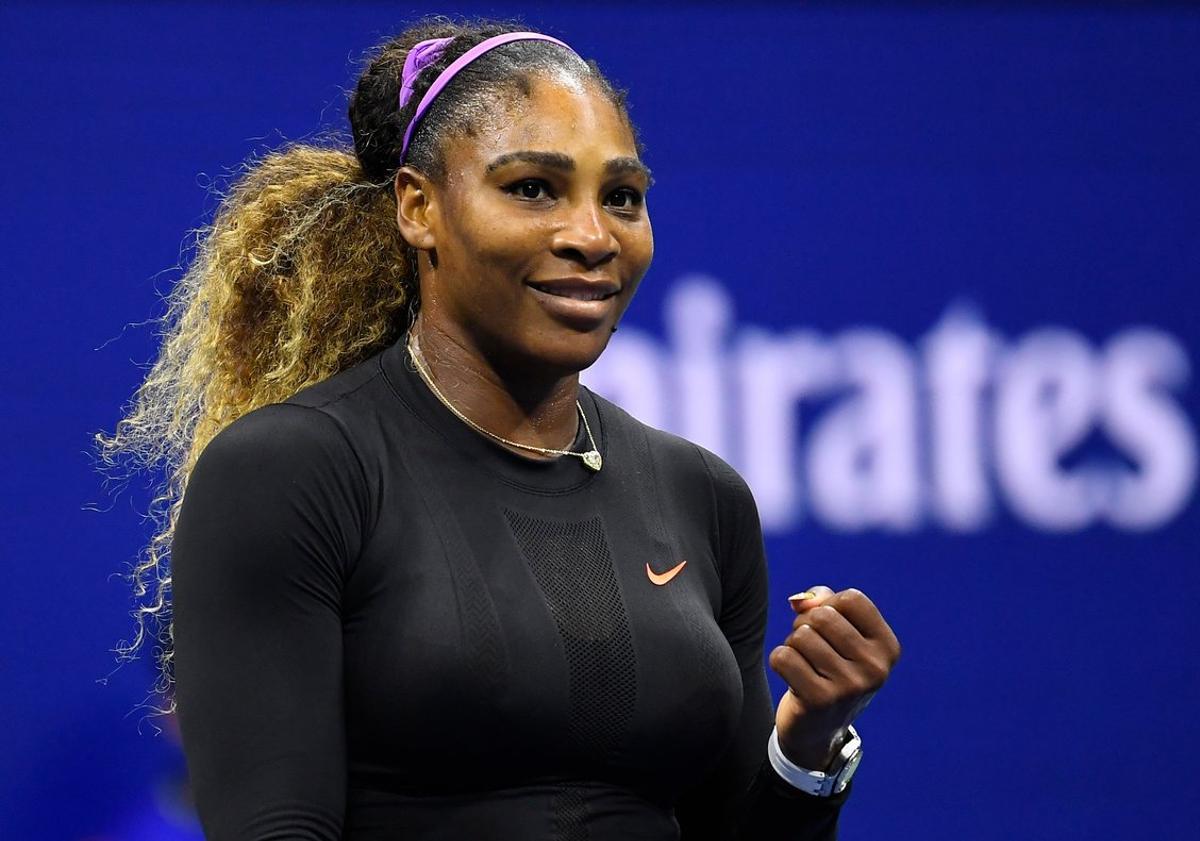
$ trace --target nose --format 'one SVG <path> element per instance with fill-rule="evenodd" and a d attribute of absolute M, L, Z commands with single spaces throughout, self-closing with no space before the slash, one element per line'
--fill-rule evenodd
<path fill-rule="evenodd" d="M 611 222 L 594 202 L 588 201 L 573 205 L 564 223 L 555 233 L 552 244 L 552 249 L 556 256 L 579 263 L 589 269 L 612 260 L 620 253 L 620 244 L 609 226 Z"/>

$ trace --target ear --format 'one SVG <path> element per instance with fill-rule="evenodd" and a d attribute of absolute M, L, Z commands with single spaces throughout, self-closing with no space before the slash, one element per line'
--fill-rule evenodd
<path fill-rule="evenodd" d="M 424 174 L 405 165 L 397 171 L 394 180 L 394 189 L 397 202 L 397 223 L 404 240 L 410 245 L 420 250 L 430 251 L 436 248 L 436 238 L 431 225 L 438 209 L 435 196 L 436 188 Z"/>

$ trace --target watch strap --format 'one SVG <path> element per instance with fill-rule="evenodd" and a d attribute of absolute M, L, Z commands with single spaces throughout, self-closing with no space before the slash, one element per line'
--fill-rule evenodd
<path fill-rule="evenodd" d="M 848 737 L 838 752 L 827 771 L 815 771 L 801 767 L 790 760 L 784 755 L 779 744 L 777 728 L 773 728 L 768 743 L 768 758 L 776 773 L 794 787 L 808 794 L 820 797 L 827 797 L 842 792 L 849 783 L 856 769 L 862 753 L 862 740 L 852 725 L 847 730 Z"/>

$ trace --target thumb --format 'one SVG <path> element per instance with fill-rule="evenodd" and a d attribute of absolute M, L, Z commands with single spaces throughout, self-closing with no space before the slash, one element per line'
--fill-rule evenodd
<path fill-rule="evenodd" d="M 824 603 L 835 595 L 832 589 L 823 585 L 817 585 L 806 590 L 789 596 L 789 603 L 796 613 L 803 613 Z"/>

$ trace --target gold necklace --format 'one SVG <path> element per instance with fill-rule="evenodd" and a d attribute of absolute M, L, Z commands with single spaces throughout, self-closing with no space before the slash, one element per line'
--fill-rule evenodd
<path fill-rule="evenodd" d="M 588 436 L 591 449 L 583 452 L 539 447 L 509 440 L 484 429 L 461 413 L 441 392 L 436 385 L 426 365 L 414 332 L 410 330 L 407 345 L 421 378 L 428 385 L 435 395 L 454 415 L 477 431 L 499 442 L 548 455 L 571 455 L 579 457 L 590 470 L 598 472 L 602 466 L 602 458 L 596 447 L 586 415 L 577 399 L 576 405 Z"/>

